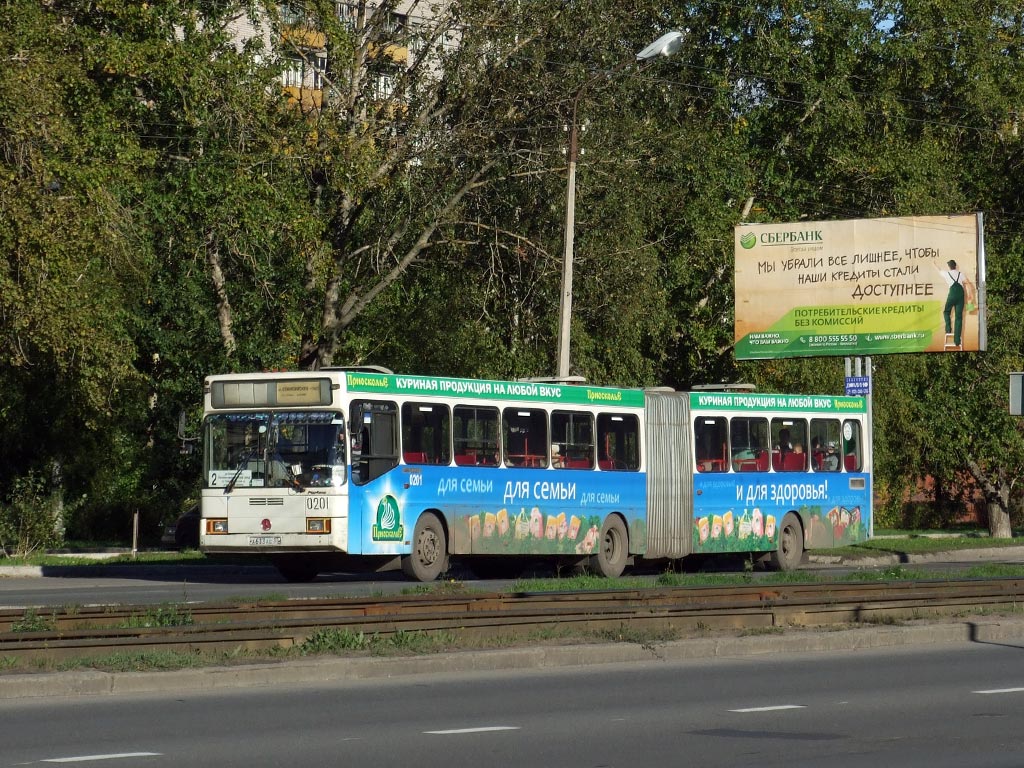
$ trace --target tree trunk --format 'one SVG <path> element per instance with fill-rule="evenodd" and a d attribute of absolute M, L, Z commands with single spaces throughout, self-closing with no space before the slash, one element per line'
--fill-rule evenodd
<path fill-rule="evenodd" d="M 988 500 L 987 505 L 988 521 L 990 534 L 992 538 L 1012 538 L 1012 533 L 1009 514 L 1005 504 L 996 501 Z"/>
<path fill-rule="evenodd" d="M 232 308 L 227 294 L 226 281 L 223 271 L 220 252 L 216 245 L 213 235 L 208 235 L 206 254 L 209 273 L 217 299 L 217 313 L 221 336 L 225 351 L 228 356 L 233 356 L 237 347 L 232 328 Z"/>
<path fill-rule="evenodd" d="M 53 529 L 60 542 L 64 541 L 66 526 L 64 517 L 63 488 L 63 468 L 60 460 L 54 459 L 51 464 L 51 509 Z"/>
<path fill-rule="evenodd" d="M 968 464 L 970 471 L 984 492 L 985 497 L 989 531 L 992 538 L 1012 538 L 1009 509 L 1010 493 L 1010 485 L 1005 476 L 1005 471 L 1001 468 L 995 471 L 995 483 L 990 478 L 973 459 L 969 459 Z"/>

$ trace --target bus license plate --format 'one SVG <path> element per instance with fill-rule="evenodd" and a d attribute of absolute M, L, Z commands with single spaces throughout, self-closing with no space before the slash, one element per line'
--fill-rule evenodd
<path fill-rule="evenodd" d="M 249 536 L 249 546 L 280 546 L 282 543 L 282 536 Z"/>

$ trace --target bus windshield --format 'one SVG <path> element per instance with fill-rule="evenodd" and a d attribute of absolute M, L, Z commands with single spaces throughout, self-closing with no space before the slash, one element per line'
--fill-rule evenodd
<path fill-rule="evenodd" d="M 344 419 L 340 413 L 323 411 L 266 412 L 213 414 L 204 421 L 204 479 L 207 488 L 223 487 L 228 492 L 234 488 L 257 487 L 335 487 L 343 485 L 346 479 L 345 432 Z"/>

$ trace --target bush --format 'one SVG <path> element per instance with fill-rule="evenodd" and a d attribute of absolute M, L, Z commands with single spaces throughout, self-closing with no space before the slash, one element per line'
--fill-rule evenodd
<path fill-rule="evenodd" d="M 25 557 L 40 549 L 46 549 L 58 546 L 62 541 L 60 512 L 43 478 L 34 473 L 14 479 L 11 491 L 5 503 L 0 506 L 0 552 L 9 557 Z"/>

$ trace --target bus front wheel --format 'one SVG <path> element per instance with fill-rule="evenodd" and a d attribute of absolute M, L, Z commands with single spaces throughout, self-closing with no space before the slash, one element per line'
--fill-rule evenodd
<path fill-rule="evenodd" d="M 621 518 L 616 515 L 610 515 L 605 521 L 597 544 L 598 548 L 596 553 L 589 559 L 589 570 L 603 577 L 612 578 L 620 576 L 624 570 L 628 557 L 628 537 L 626 528 Z"/>
<path fill-rule="evenodd" d="M 793 513 L 788 513 L 784 516 L 780 526 L 778 546 L 769 559 L 770 567 L 775 570 L 786 571 L 796 570 L 803 560 L 804 548 L 804 539 L 802 526 L 798 517 Z"/>
<path fill-rule="evenodd" d="M 428 513 L 420 516 L 415 526 L 411 554 L 402 557 L 402 569 L 407 576 L 422 582 L 435 581 L 448 567 L 448 559 L 446 535 L 442 523 L 435 515 Z"/>

